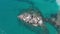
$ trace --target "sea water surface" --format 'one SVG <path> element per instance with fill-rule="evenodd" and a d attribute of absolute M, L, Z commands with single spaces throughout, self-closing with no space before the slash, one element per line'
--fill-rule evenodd
<path fill-rule="evenodd" d="M 22 24 L 18 24 L 23 22 L 19 21 L 18 21 L 17 17 L 19 13 L 20 13 L 22 9 L 26 9 L 32 5 L 26 2 L 23 2 L 23 0 L 22 1 L 18 0 L 0 0 L 0 34 L 36 34 L 36 33 L 32 31 L 27 28 Z M 57 13 L 58 9 L 58 7 L 55 1 L 50 2 L 52 1 L 42 0 L 29 0 L 33 2 L 35 7 L 36 7 L 42 12 L 43 16 L 47 18 L 48 17 L 50 17 L 50 14 L 55 13 L 53 14 Z M 57 32 L 55 28 L 48 23 L 46 23 L 46 25 L 50 33 L 51 34 L 57 34 Z"/>

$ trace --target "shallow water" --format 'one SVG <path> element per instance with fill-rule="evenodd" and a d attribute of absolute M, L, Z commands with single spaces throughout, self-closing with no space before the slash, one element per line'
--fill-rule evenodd
<path fill-rule="evenodd" d="M 0 33 L 0 34 L 4 33 L 2 34 L 36 34 L 36 33 L 32 31 L 27 28 L 22 24 L 18 24 L 20 23 L 22 23 L 18 21 L 17 16 L 21 11 L 23 9 L 25 9 L 31 6 L 31 4 L 24 2 L 23 2 L 16 0 L 0 0 L 0 30 L 1 28 Z M 37 7 L 42 13 L 45 18 L 50 17 L 50 14 L 55 13 L 53 14 L 57 13 L 58 9 L 58 7 L 55 1 L 51 3 L 49 0 L 48 2 L 44 0 L 37 0 L 39 1 L 35 0 L 29 0 L 33 2 L 35 7 Z M 57 32 L 55 28 L 48 23 L 46 23 L 46 25 L 50 33 L 51 34 L 57 34 Z M 3 31 L 3 32 L 2 33 L 2 31 Z"/>

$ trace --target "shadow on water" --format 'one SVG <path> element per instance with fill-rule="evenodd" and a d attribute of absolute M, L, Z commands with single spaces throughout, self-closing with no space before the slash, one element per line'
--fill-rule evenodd
<path fill-rule="evenodd" d="M 18 22 L 19 26 L 21 25 L 25 27 L 30 31 L 32 31 L 36 33 L 37 34 L 41 34 L 41 30 L 40 27 L 35 27 L 30 24 L 26 23 L 23 21 L 19 20 L 19 24 Z M 21 23 L 20 24 L 20 22 L 21 22 Z"/>
<path fill-rule="evenodd" d="M 35 27 L 34 26 L 23 21 L 19 19 L 18 18 L 19 24 L 18 22 L 19 26 L 21 25 L 25 27 L 30 31 L 32 31 L 36 33 L 37 34 L 49 34 L 48 28 L 47 30 L 44 26 L 43 28 L 39 26 Z"/>

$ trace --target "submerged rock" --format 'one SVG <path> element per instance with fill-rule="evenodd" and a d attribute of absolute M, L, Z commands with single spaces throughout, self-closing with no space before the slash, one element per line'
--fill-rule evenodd
<path fill-rule="evenodd" d="M 18 14 L 18 18 L 26 22 L 27 23 L 32 24 L 34 26 L 41 26 L 43 24 L 43 20 L 41 14 L 40 15 L 39 10 L 30 8 L 31 9 L 27 9 L 26 12 L 23 13 L 19 15 Z"/>

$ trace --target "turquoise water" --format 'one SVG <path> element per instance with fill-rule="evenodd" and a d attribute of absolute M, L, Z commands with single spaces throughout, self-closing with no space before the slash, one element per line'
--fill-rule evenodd
<path fill-rule="evenodd" d="M 6 34 L 36 34 L 36 33 L 30 30 L 21 24 L 18 23 L 22 23 L 17 20 L 17 16 L 23 8 L 24 9 L 25 9 L 31 6 L 32 5 L 25 2 L 21 2 L 16 0 L 0 0 L 0 34 L 3 34 L 1 33 Z M 55 1 L 52 3 L 49 1 L 47 2 L 43 0 L 29 0 L 32 1 L 35 5 L 34 6 L 38 8 L 42 13 L 44 17 L 51 17 L 49 15 L 52 13 L 57 13 L 58 9 L 58 7 Z M 46 25 L 50 33 L 51 34 L 57 34 L 57 32 L 53 26 L 52 26 L 48 23 L 46 23 Z"/>

